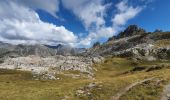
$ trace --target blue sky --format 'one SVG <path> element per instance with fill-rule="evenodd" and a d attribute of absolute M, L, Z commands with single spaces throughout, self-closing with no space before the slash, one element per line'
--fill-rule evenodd
<path fill-rule="evenodd" d="M 170 31 L 170 16 L 169 18 L 170 14 L 170 0 L 155 0 L 153 1 L 149 4 L 147 6 L 140 14 L 128 22 L 126 26 L 130 24 L 136 24 L 145 29 L 148 31 L 152 31 L 151 32 L 155 30 L 156 29 L 162 29 L 164 31 Z"/>
<path fill-rule="evenodd" d="M 51 45 L 63 44 L 70 45 L 76 47 L 92 47 L 93 43 L 97 41 L 104 42 L 110 37 L 117 34 L 128 26 L 128 25 L 135 24 L 147 30 L 152 32 L 156 29 L 161 29 L 164 31 L 169 31 L 170 27 L 170 5 L 169 7 L 170 1 L 168 0 L 42 0 L 0 0 L 0 40 L 8 43 L 17 44 L 34 44 L 38 43 L 42 44 Z"/>

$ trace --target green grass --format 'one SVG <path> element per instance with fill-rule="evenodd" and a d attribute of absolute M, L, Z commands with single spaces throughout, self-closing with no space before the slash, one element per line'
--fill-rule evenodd
<path fill-rule="evenodd" d="M 164 40 L 159 40 L 155 42 L 155 47 L 166 47 L 170 46 L 170 39 L 162 39 Z"/>
<path fill-rule="evenodd" d="M 46 81 L 38 80 L 37 81 L 32 78 L 30 73 L 26 72 L 16 71 L 8 70 L 4 70 L 0 72 L 0 99 L 3 100 L 9 99 L 10 100 L 24 100 L 22 99 L 29 100 L 48 100 L 46 99 L 53 100 L 58 100 L 62 99 L 65 95 L 72 96 L 73 98 L 74 94 L 73 95 L 74 88 L 78 87 L 77 88 L 84 84 L 88 82 L 88 80 L 74 79 L 73 79 L 61 75 L 57 76 L 61 78 L 61 80 L 50 80 Z"/>
<path fill-rule="evenodd" d="M 122 89 L 135 82 L 151 77 L 156 77 L 160 79 L 164 80 L 164 83 L 160 83 L 163 84 L 159 86 L 155 85 L 154 81 L 150 83 L 142 84 L 133 88 L 120 98 L 124 100 L 135 100 L 140 97 L 146 98 L 150 98 L 150 100 L 155 100 L 155 95 L 160 96 L 163 86 L 170 78 L 170 69 L 167 67 L 158 70 L 148 71 L 150 72 L 143 71 L 129 72 L 138 66 L 144 66 L 148 68 L 153 65 L 165 64 L 170 64 L 170 62 L 157 61 L 153 62 L 143 62 L 135 63 L 129 59 L 123 58 L 116 58 L 108 57 L 104 62 L 97 64 L 93 65 L 93 67 L 98 71 L 94 71 L 95 75 L 95 79 L 88 79 L 83 77 L 77 78 L 73 78 L 66 76 L 63 74 L 56 75 L 61 79 L 59 80 L 34 80 L 32 77 L 31 73 L 27 72 L 18 71 L 12 70 L 0 70 L 0 100 L 48 100 L 60 100 L 65 98 L 67 100 L 91 100 L 89 99 L 98 100 L 109 100 L 111 96 L 113 96 L 119 92 Z M 88 95 L 76 95 L 76 91 L 81 88 L 85 87 L 90 83 L 96 83 L 97 87 L 85 90 L 91 94 Z M 80 72 L 74 71 L 66 71 L 62 73 L 69 74 L 80 74 Z M 86 75 L 88 74 L 84 73 L 82 73 Z M 153 89 L 156 88 L 156 90 Z"/>
<path fill-rule="evenodd" d="M 147 81 L 149 82 L 144 82 L 144 83 L 133 88 L 126 94 L 121 97 L 120 100 L 159 100 L 161 99 L 161 95 L 160 95 L 163 89 L 162 83 L 161 82 L 153 81 Z"/>

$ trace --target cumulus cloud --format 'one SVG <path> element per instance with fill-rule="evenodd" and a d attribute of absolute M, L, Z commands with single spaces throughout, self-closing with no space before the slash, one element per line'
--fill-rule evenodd
<path fill-rule="evenodd" d="M 33 10 L 27 7 L 12 1 L 8 2 L 4 1 L 0 1 L 0 37 L 1 41 L 3 41 L 13 43 L 37 43 L 50 44 L 63 43 L 67 44 L 74 43 L 77 41 L 77 36 L 74 35 L 74 33 L 68 30 L 63 26 L 56 26 L 52 24 L 41 21 L 37 13 Z"/>
<path fill-rule="evenodd" d="M 125 0 L 121 2 L 116 5 L 117 11 L 118 9 L 118 12 L 112 20 L 113 24 L 116 26 L 122 25 L 126 24 L 127 21 L 135 17 L 142 9 L 142 7 L 138 7 L 128 6 L 127 1 L 128 0 Z"/>
<path fill-rule="evenodd" d="M 106 13 L 107 9 L 112 5 L 110 3 L 106 4 L 102 3 L 105 1 L 103 0 L 62 0 L 62 2 L 63 6 L 73 12 L 83 23 L 86 29 L 89 33 L 87 37 L 85 37 L 81 38 L 79 43 L 78 44 L 78 45 L 89 46 L 95 41 L 101 38 L 107 38 L 111 36 L 115 33 L 115 29 L 111 27 L 107 27 L 105 26 L 106 20 L 103 18 L 107 15 Z"/>
<path fill-rule="evenodd" d="M 83 45 L 88 46 L 92 44 L 94 42 L 102 38 L 107 38 L 112 36 L 120 30 L 122 26 L 126 24 L 127 22 L 128 21 L 133 18 L 140 12 L 141 12 L 143 8 L 139 6 L 135 7 L 131 6 L 128 5 L 128 0 L 123 0 L 117 4 L 116 5 L 116 9 L 117 13 L 113 16 L 112 21 L 113 25 L 112 23 L 112 26 L 107 27 L 104 25 L 99 27 L 99 29 L 98 27 L 96 31 L 92 32 L 90 32 L 88 36 L 86 38 L 82 39 L 80 43 Z"/>
<path fill-rule="evenodd" d="M 118 32 L 121 27 L 127 23 L 127 21 L 133 18 L 139 13 L 141 12 L 142 8 L 143 7 L 137 6 L 138 7 L 129 6 L 128 4 L 128 0 L 123 0 L 117 4 L 116 5 L 116 9 L 112 9 L 117 11 L 117 13 L 108 21 L 112 21 L 113 25 L 109 26 L 105 25 L 107 20 L 104 18 L 107 17 L 107 13 L 106 13 L 108 9 L 111 5 L 111 3 L 104 4 L 104 0 L 42 0 L 0 0 L 0 41 L 4 41 L 6 42 L 18 44 L 23 43 L 30 43 L 55 44 L 60 43 L 69 44 L 73 46 L 83 46 L 87 47 L 91 46 L 94 42 L 104 38 L 107 38 L 112 36 L 117 32 Z M 56 13 L 60 12 L 59 3 L 60 5 L 61 2 L 62 6 L 72 12 L 83 24 L 88 34 L 86 37 L 81 37 L 77 36 L 72 32 L 68 30 L 63 26 L 56 26 L 56 25 L 41 21 L 36 11 L 37 9 L 41 9 L 48 12 L 49 13 L 55 17 L 58 18 Z"/>
<path fill-rule="evenodd" d="M 105 24 L 105 20 L 104 19 L 105 13 L 109 5 L 110 4 L 104 5 L 103 4 L 103 0 L 62 0 L 63 6 L 68 9 L 72 11 L 78 18 L 80 18 L 81 21 L 83 21 L 83 23 L 86 29 L 88 30 L 93 28 L 93 27 L 97 28 L 97 29 Z"/>
<path fill-rule="evenodd" d="M 100 27 L 100 29 L 93 32 L 90 32 L 88 36 L 84 38 L 81 39 L 79 45 L 82 45 L 87 47 L 91 46 L 92 43 L 102 38 L 106 38 L 105 39 L 114 35 L 117 31 L 117 30 L 112 27 L 108 27 L 102 26 L 104 27 Z"/>
<path fill-rule="evenodd" d="M 36 10 L 37 9 L 41 9 L 48 12 L 49 13 L 55 17 L 57 18 L 59 17 L 55 14 L 58 12 L 59 12 L 59 0 L 42 0 L 44 1 L 40 0 L 13 0 L 16 2 L 24 5 L 25 6 L 30 7 Z"/>

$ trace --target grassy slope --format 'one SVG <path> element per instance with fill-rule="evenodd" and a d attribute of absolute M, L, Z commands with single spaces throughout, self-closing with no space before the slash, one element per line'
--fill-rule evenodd
<path fill-rule="evenodd" d="M 159 40 L 155 42 L 155 47 L 169 47 L 170 45 L 170 39 L 162 39 L 164 40 Z"/>
<path fill-rule="evenodd" d="M 95 80 L 83 78 L 77 79 L 75 79 L 61 75 L 58 76 L 62 79 L 61 80 L 49 81 L 45 81 L 33 80 L 31 75 L 29 72 L 25 72 L 6 70 L 0 70 L 0 99 L 3 100 L 24 100 L 22 99 L 29 100 L 60 100 L 64 98 L 68 99 L 69 100 L 87 100 L 91 99 L 98 100 L 109 100 L 111 96 L 112 96 L 119 92 L 120 90 L 133 83 L 150 77 L 156 77 L 160 79 L 165 80 L 159 85 L 155 85 L 155 81 L 151 81 L 151 82 L 139 85 L 133 88 L 120 98 L 123 100 L 132 100 L 134 99 L 141 100 L 141 96 L 143 100 L 151 99 L 149 100 L 154 100 L 159 99 L 162 89 L 163 85 L 170 79 L 170 72 L 169 74 L 170 69 L 166 68 L 164 68 L 147 72 L 145 70 L 141 71 L 137 71 L 131 72 L 129 71 L 132 70 L 137 66 L 142 66 L 149 67 L 153 65 L 159 64 L 170 63 L 170 62 L 163 62 L 159 61 L 153 62 L 142 62 L 138 64 L 135 63 L 130 60 L 123 58 L 110 58 L 110 57 L 104 62 L 99 64 L 95 64 L 94 66 L 97 70 L 95 73 Z M 83 95 L 77 96 L 75 95 L 75 91 L 81 87 L 85 86 L 90 83 L 91 83 L 94 82 L 97 84 L 103 86 L 99 88 L 94 88 L 88 91 L 92 94 L 90 95 Z M 75 72 L 71 73 L 74 74 Z M 78 73 L 77 71 L 76 74 Z"/>

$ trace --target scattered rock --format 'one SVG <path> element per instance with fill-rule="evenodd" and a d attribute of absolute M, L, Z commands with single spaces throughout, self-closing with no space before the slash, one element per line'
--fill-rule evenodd
<path fill-rule="evenodd" d="M 59 55 L 55 56 L 42 57 L 33 55 L 24 57 L 9 58 L 9 57 L 5 59 L 1 64 L 0 62 L 0 68 L 9 69 L 13 69 L 26 71 L 30 71 L 34 74 L 34 78 L 36 76 L 40 76 L 44 79 L 55 79 L 53 72 L 58 71 L 78 71 L 89 74 L 89 78 L 93 78 L 93 68 L 91 67 L 93 63 L 96 63 L 101 61 L 104 59 L 101 57 L 92 57 L 74 56 L 63 56 Z M 78 77 L 80 76 L 76 76 L 74 77 Z"/>
<path fill-rule="evenodd" d="M 100 84 L 100 85 L 96 83 L 89 83 L 89 84 L 83 87 L 81 87 L 76 91 L 76 95 L 79 96 L 89 96 L 93 93 L 90 93 L 95 89 L 101 90 L 100 89 L 104 86 Z"/>
<path fill-rule="evenodd" d="M 161 100 L 169 100 L 170 98 L 170 84 L 169 84 L 164 87 L 164 91 L 163 91 Z"/>
<path fill-rule="evenodd" d="M 90 84 L 86 86 L 89 88 L 93 88 L 97 86 L 97 84 L 95 83 L 90 83 Z"/>
<path fill-rule="evenodd" d="M 84 94 L 85 91 L 81 90 L 77 90 L 76 93 L 77 95 Z"/>
<path fill-rule="evenodd" d="M 104 61 L 104 58 L 100 56 L 96 57 L 93 57 L 92 62 L 94 63 L 98 63 Z"/>
<path fill-rule="evenodd" d="M 40 72 L 32 71 L 33 77 L 34 79 L 39 80 L 55 80 L 59 78 L 56 78 L 56 76 L 55 72 L 50 72 L 44 71 Z"/>

